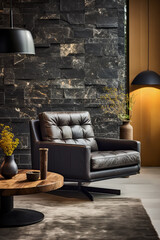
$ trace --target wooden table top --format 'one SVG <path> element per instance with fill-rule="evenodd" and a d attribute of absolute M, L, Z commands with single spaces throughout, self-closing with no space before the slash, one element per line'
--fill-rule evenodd
<path fill-rule="evenodd" d="M 37 193 L 46 192 L 50 191 L 55 190 L 62 187 L 64 182 L 64 179 L 62 175 L 51 172 L 47 172 L 47 179 L 43 180 L 32 181 L 28 181 L 26 178 L 26 172 L 31 171 L 35 171 L 30 169 L 20 170 L 19 168 L 18 173 L 19 174 L 15 175 L 12 179 L 4 179 L 0 174 L 0 196 L 6 196 L 21 195 Z"/>

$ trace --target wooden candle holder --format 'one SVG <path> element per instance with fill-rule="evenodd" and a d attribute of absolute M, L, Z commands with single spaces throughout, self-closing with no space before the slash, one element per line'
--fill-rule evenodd
<path fill-rule="evenodd" d="M 40 172 L 41 178 L 42 180 L 47 178 L 48 161 L 48 148 L 39 148 L 40 154 Z"/>

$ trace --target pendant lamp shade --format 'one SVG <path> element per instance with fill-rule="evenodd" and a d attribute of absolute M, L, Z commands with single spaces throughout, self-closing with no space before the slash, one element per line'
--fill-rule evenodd
<path fill-rule="evenodd" d="M 35 49 L 33 39 L 31 34 L 30 31 L 24 29 L 16 28 L 1 28 L 0 31 L 0 53 L 10 53 L 29 54 L 35 54 Z"/>
<path fill-rule="evenodd" d="M 31 34 L 30 31 L 26 30 L 27 29 L 15 28 L 13 26 L 13 17 L 12 0 L 10 0 L 10 27 L 8 28 L 0 28 L 0 53 L 4 53 L 23 54 L 35 54 L 35 49 L 33 39 Z"/>
<path fill-rule="evenodd" d="M 134 79 L 132 83 L 132 85 L 160 85 L 160 75 L 153 71 L 148 70 L 146 71 L 140 72 Z"/>

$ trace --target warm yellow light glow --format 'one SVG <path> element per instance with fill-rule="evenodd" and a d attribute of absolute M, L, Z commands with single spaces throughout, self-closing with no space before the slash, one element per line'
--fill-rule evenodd
<path fill-rule="evenodd" d="M 133 110 L 132 124 L 134 129 L 134 139 L 139 140 L 141 141 L 142 145 L 142 153 L 143 159 L 148 159 L 150 160 L 150 162 L 153 157 L 154 152 L 159 155 L 159 162 L 160 160 L 160 89 L 153 87 L 144 87 L 136 90 L 131 93 L 135 95 L 135 104 Z M 157 159 L 157 165 L 158 163 L 158 157 Z M 149 162 L 148 165 L 150 164 Z"/>

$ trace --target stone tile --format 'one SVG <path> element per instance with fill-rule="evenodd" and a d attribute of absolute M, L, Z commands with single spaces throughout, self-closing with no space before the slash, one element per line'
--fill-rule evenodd
<path fill-rule="evenodd" d="M 68 23 L 68 24 L 72 24 L 77 25 L 84 24 L 85 22 L 85 17 L 84 13 L 65 13 L 61 14 L 61 20 L 62 20 Z"/>
<path fill-rule="evenodd" d="M 5 101 L 5 96 L 4 98 L 5 95 L 3 94 L 5 93 L 0 91 L 0 105 L 4 105 Z"/>
<path fill-rule="evenodd" d="M 77 1 L 73 0 L 60 0 L 60 11 L 64 12 L 75 11 L 83 11 L 85 8 L 84 0 L 75 0 Z"/>
<path fill-rule="evenodd" d="M 72 78 L 76 79 L 74 78 L 80 79 L 84 79 L 85 74 L 83 69 L 61 69 L 61 78 L 65 78 L 68 79 Z"/>
<path fill-rule="evenodd" d="M 81 29 L 83 28 L 76 28 L 78 29 L 74 29 L 74 37 L 77 38 L 93 38 L 93 29 L 87 28 L 83 29 L 85 28 Z"/>
<path fill-rule="evenodd" d="M 54 89 L 54 87 L 51 91 L 51 99 L 62 99 L 64 95 L 63 90 L 64 89 Z"/>
<path fill-rule="evenodd" d="M 107 5 L 107 8 L 117 8 L 118 4 L 117 1 L 113 0 L 95 0 L 95 7 L 100 8 L 105 8 Z"/>
<path fill-rule="evenodd" d="M 113 9 L 109 11 L 105 9 L 99 9 L 99 11 L 95 10 L 87 12 L 86 11 L 85 18 L 85 22 L 86 24 L 90 24 L 94 25 L 98 28 L 117 28 L 118 26 L 118 11 L 115 9 Z"/>
<path fill-rule="evenodd" d="M 72 44 L 61 44 L 60 47 L 60 56 L 66 56 L 71 55 L 80 54 L 84 53 L 84 45 L 83 43 L 79 44 L 74 43 Z"/>
<path fill-rule="evenodd" d="M 57 79 L 56 81 L 55 79 L 52 83 L 52 85 L 57 86 L 60 88 L 67 89 L 69 89 L 74 88 L 72 89 L 79 88 L 77 89 L 81 88 L 85 88 L 84 83 L 84 81 L 83 80 L 75 79 Z"/>

